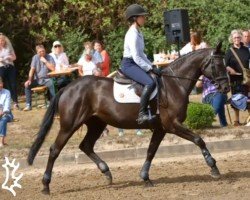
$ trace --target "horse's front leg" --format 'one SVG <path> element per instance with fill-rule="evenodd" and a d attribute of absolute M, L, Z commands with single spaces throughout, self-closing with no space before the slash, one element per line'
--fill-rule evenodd
<path fill-rule="evenodd" d="M 208 149 L 207 148 L 205 143 L 201 137 L 185 127 L 180 123 L 177 121 L 175 122 L 174 123 L 174 127 L 175 129 L 173 133 L 181 137 L 194 143 L 198 146 L 199 146 L 203 155 L 208 166 L 211 167 L 211 175 L 212 177 L 217 179 L 220 178 L 220 174 L 219 170 L 216 165 L 216 161 L 211 155 Z"/>
<path fill-rule="evenodd" d="M 146 186 L 153 186 L 153 184 L 151 180 L 149 178 L 149 171 L 151 164 L 152 161 L 159 146 L 165 135 L 165 131 L 164 133 L 163 129 L 155 129 L 152 136 L 147 153 L 147 157 L 145 163 L 144 163 L 140 173 L 140 177 L 143 179 L 146 184 Z"/>

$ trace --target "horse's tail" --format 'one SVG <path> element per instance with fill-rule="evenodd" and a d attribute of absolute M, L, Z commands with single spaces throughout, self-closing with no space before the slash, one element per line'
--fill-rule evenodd
<path fill-rule="evenodd" d="M 37 137 L 30 149 L 27 161 L 29 165 L 32 165 L 35 157 L 36 156 L 46 137 L 49 131 L 50 130 L 54 120 L 54 115 L 57 113 L 58 109 L 58 104 L 60 97 L 62 94 L 64 89 L 61 89 L 52 100 L 44 116 L 41 126 L 37 135 Z"/>

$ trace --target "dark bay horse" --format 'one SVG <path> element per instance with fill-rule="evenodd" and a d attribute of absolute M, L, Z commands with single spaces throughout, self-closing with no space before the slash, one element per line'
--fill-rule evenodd
<path fill-rule="evenodd" d="M 108 166 L 94 151 L 94 146 L 107 124 L 116 127 L 127 129 L 154 129 L 153 134 L 148 148 L 146 160 L 140 172 L 140 177 L 150 186 L 152 183 L 149 178 L 149 171 L 151 163 L 160 144 L 166 133 L 171 133 L 190 141 L 197 145 L 201 150 L 207 164 L 211 169 L 211 175 L 216 178 L 220 177 L 220 173 L 216 165 L 216 161 L 211 155 L 204 142 L 201 137 L 197 135 L 182 125 L 186 117 L 186 112 L 188 104 L 188 97 L 197 79 L 202 74 L 214 81 L 217 86 L 219 91 L 228 92 L 229 85 L 226 70 L 221 52 L 221 43 L 219 43 L 215 49 L 204 49 L 193 52 L 178 59 L 167 68 L 163 70 L 161 78 L 162 86 L 159 92 L 158 107 L 159 113 L 157 122 L 153 124 L 149 123 L 138 125 L 136 121 L 138 114 L 139 104 L 120 104 L 115 101 L 113 95 L 113 80 L 108 78 L 91 76 L 87 76 L 74 81 L 58 93 L 51 103 L 45 115 L 35 141 L 31 147 L 28 157 L 28 162 L 31 166 L 33 161 L 53 123 L 54 115 L 58 113 L 60 117 L 60 129 L 54 144 L 50 148 L 50 152 L 46 169 L 42 181 L 44 187 L 43 192 L 48 195 L 50 191 L 49 185 L 51 180 L 53 166 L 56 159 L 67 142 L 77 129 L 86 123 L 87 128 L 87 132 L 79 147 L 97 166 L 100 170 L 108 179 L 112 184 L 112 176 Z M 157 106 L 157 100 L 151 101 L 152 112 L 156 114 Z"/>

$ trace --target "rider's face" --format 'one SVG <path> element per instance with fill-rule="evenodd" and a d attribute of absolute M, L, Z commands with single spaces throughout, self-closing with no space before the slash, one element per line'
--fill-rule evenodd
<path fill-rule="evenodd" d="M 137 19 L 137 23 L 141 26 L 143 26 L 145 24 L 146 20 L 146 16 L 138 16 Z"/>

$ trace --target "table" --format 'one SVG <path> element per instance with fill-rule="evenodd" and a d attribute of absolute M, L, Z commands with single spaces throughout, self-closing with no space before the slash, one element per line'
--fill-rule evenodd
<path fill-rule="evenodd" d="M 175 60 L 164 60 L 166 61 L 157 62 L 153 62 L 153 64 L 159 67 L 167 67 L 170 63 L 174 61 Z"/>
<path fill-rule="evenodd" d="M 67 76 L 71 76 L 72 72 L 73 72 L 79 68 L 77 67 L 70 67 L 72 68 L 68 68 L 60 71 L 53 71 L 48 73 L 48 76 L 53 79 L 53 82 L 55 89 L 56 94 L 58 90 L 58 81 L 60 78 L 61 76 L 63 80 L 64 79 L 66 79 L 62 77 Z"/>
<path fill-rule="evenodd" d="M 50 77 L 53 77 L 66 76 L 64 75 L 68 76 L 72 74 L 72 72 L 78 69 L 77 67 L 71 67 L 73 68 L 64 69 L 66 70 L 57 71 L 53 71 L 48 73 L 49 78 Z"/>

